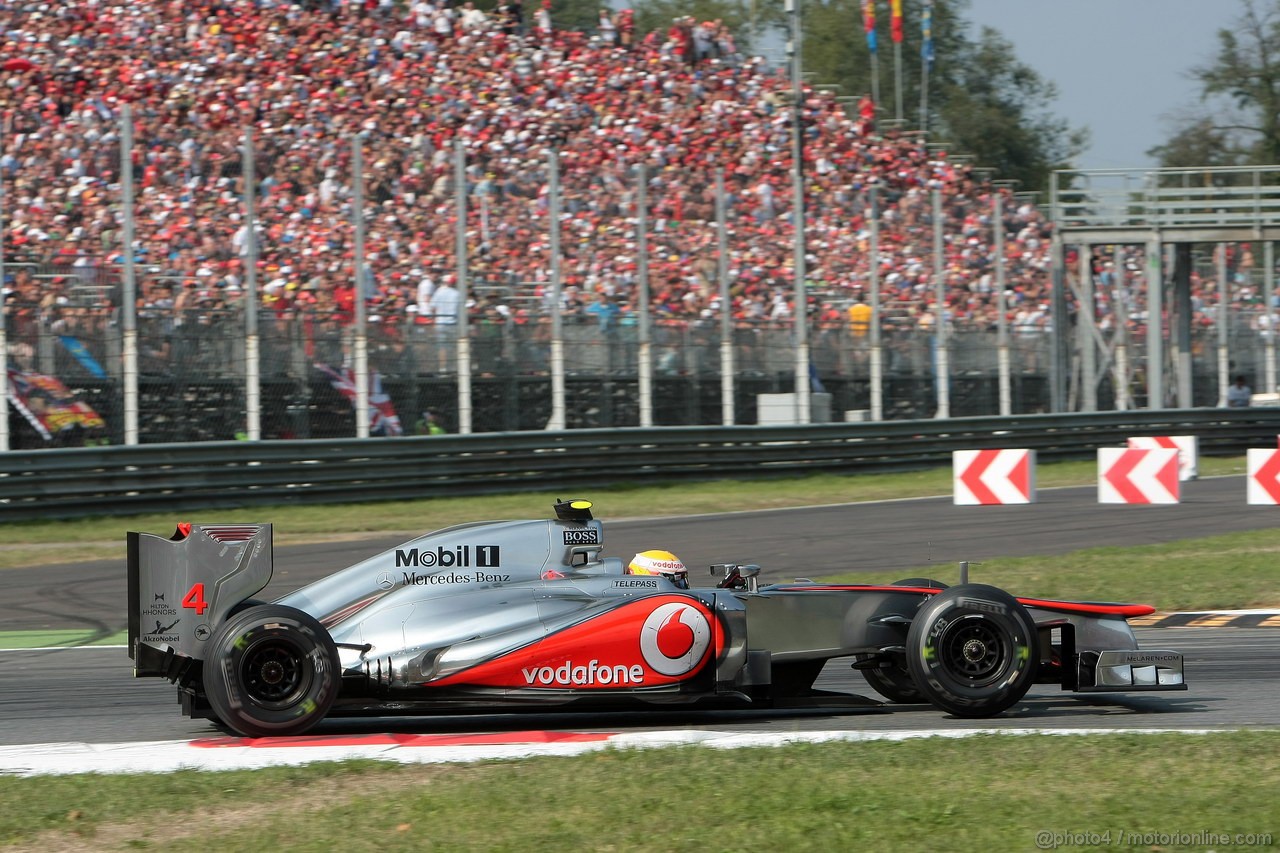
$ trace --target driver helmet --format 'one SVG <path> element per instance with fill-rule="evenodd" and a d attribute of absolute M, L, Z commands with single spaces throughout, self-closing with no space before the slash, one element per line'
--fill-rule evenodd
<path fill-rule="evenodd" d="M 628 574 L 637 575 L 661 575 L 665 577 L 679 588 L 688 588 L 687 569 L 680 559 L 673 553 L 665 550 L 653 549 L 637 553 L 628 566 L 627 570 Z"/>

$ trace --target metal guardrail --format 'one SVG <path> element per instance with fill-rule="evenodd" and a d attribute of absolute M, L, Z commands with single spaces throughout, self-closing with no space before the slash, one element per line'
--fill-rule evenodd
<path fill-rule="evenodd" d="M 538 490 L 589 489 L 614 485 L 823 473 L 856 474 L 948 465 L 954 449 L 1031 448 L 1044 460 L 1082 458 L 1102 447 L 1122 445 L 1129 435 L 1199 435 L 1201 452 L 1211 455 L 1238 455 L 1250 447 L 1275 447 L 1280 428 L 1280 408 L 1272 409 L 1192 409 L 783 426 L 695 427 L 497 433 L 413 438 L 317 441 L 211 442 L 0 453 L 0 522 L 299 504 L 343 503 Z"/>

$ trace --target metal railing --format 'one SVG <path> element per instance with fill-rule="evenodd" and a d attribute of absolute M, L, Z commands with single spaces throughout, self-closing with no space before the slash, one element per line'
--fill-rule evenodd
<path fill-rule="evenodd" d="M 1192 169 L 1056 171 L 1052 179 L 1050 215 L 1053 221 L 1066 229 L 1251 229 L 1280 226 L 1280 170 L 1275 166 L 1257 167 L 1209 167 Z"/>
<path fill-rule="evenodd" d="M 89 516 L 372 501 L 568 489 L 585 491 L 606 486 L 821 473 L 858 474 L 950 465 L 952 450 L 1029 447 L 1043 460 L 1085 458 L 1101 447 L 1122 445 L 1130 435 L 1195 434 L 1206 455 L 1237 455 L 1254 446 L 1274 447 L 1280 427 L 1280 408 L 1167 410 L 766 427 L 688 427 L 500 433 L 373 440 L 214 442 L 0 453 L 0 522 Z"/>

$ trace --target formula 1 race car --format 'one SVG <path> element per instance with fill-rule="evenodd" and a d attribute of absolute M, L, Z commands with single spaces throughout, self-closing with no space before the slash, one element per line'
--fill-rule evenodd
<path fill-rule="evenodd" d="M 993 586 L 912 578 L 888 586 L 794 582 L 760 586 L 758 565 L 713 565 L 713 585 L 689 589 L 666 575 L 629 575 L 620 559 L 603 557 L 603 528 L 587 501 L 559 501 L 553 519 L 470 523 L 431 532 L 267 603 L 254 600 L 272 576 L 272 527 L 267 524 L 181 524 L 171 538 L 128 533 L 129 647 L 136 677 L 164 677 L 177 684 L 182 710 L 248 736 L 297 735 L 329 716 L 451 713 L 478 710 L 549 710 L 567 707 L 683 706 L 792 707 L 829 704 L 838 695 L 812 687 L 828 659 L 845 657 L 892 703 L 926 703 L 962 717 L 995 716 L 1020 700 L 1033 683 L 1051 683 L 1076 692 L 1184 690 L 1182 654 L 1170 651 L 1139 651 L 1127 618 L 1153 612 L 1146 606 L 1017 598 Z"/>

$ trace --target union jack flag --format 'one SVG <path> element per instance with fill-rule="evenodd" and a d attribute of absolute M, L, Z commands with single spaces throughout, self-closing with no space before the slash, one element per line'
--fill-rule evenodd
<path fill-rule="evenodd" d="M 371 436 L 403 436 L 403 428 L 389 396 L 383 390 L 380 374 L 374 370 L 370 375 L 369 402 L 369 431 Z M 350 402 L 354 409 L 357 404 L 357 391 L 354 371 L 350 367 L 336 368 L 317 362 L 314 367 L 327 376 L 332 386 Z"/>

